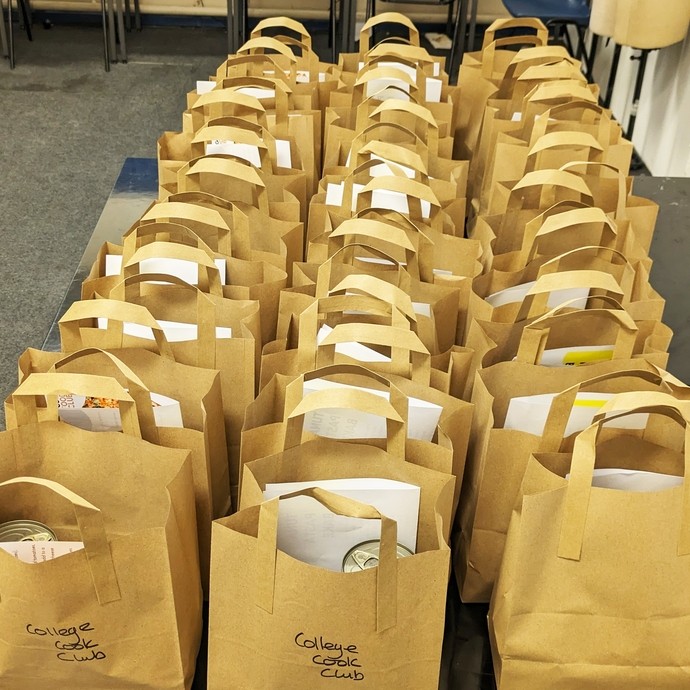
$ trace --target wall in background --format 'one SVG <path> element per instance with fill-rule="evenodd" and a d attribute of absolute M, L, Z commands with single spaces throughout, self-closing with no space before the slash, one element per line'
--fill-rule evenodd
<path fill-rule="evenodd" d="M 651 53 L 647 65 L 633 141 L 637 150 L 654 176 L 690 177 L 690 35 L 685 41 Z M 624 47 L 621 52 L 619 67 L 611 104 L 614 115 L 626 129 L 631 110 L 633 93 L 639 62 L 629 59 L 633 55 L 639 55 L 639 51 Z M 601 38 L 595 70 L 595 77 L 605 93 L 613 52 L 613 44 L 605 45 L 606 39 Z"/>

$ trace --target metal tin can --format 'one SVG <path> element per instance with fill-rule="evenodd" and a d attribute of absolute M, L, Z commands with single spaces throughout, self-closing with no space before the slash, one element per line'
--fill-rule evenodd
<path fill-rule="evenodd" d="M 40 522 L 29 520 L 14 520 L 0 524 L 0 542 L 40 541 L 57 541 L 57 536 L 50 528 Z"/>
<path fill-rule="evenodd" d="M 342 571 L 348 573 L 353 572 L 357 572 L 376 567 L 379 562 L 380 540 L 371 540 L 359 544 L 351 549 L 344 557 Z M 397 543 L 397 557 L 401 558 L 413 555 L 413 552 L 402 544 Z"/>

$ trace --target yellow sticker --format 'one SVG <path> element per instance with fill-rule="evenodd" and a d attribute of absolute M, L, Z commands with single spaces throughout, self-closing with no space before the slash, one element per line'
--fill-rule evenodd
<path fill-rule="evenodd" d="M 573 405 L 575 407 L 588 407 L 601 408 L 606 404 L 607 400 L 582 399 L 576 399 Z"/>
<path fill-rule="evenodd" d="M 589 364 L 602 361 L 608 361 L 613 359 L 613 349 L 609 350 L 586 350 L 569 352 L 564 355 L 563 360 L 563 365 L 568 366 L 577 366 Z"/>

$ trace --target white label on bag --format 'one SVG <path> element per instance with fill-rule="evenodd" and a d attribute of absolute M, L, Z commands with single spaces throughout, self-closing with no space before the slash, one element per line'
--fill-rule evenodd
<path fill-rule="evenodd" d="M 168 342 L 183 342 L 198 340 L 198 326 L 194 324 L 161 320 L 156 320 L 163 332 Z M 126 322 L 122 325 L 124 334 L 149 340 L 156 340 L 151 328 L 137 324 Z M 228 327 L 216 327 L 216 339 L 232 339 L 232 329 Z M 98 329 L 108 329 L 108 319 L 103 317 L 98 317 Z"/>
<path fill-rule="evenodd" d="M 592 485 L 594 487 L 635 492 L 651 492 L 660 491 L 679 486 L 683 483 L 683 477 L 639 470 L 619 469 L 605 469 L 594 469 Z M 569 472 L 565 479 L 571 478 Z"/>
<path fill-rule="evenodd" d="M 406 215 L 410 213 L 407 195 L 401 192 L 383 189 L 377 189 L 372 191 L 371 196 L 371 203 L 372 207 L 392 210 L 397 211 Z M 344 182 L 340 183 L 328 183 L 326 191 L 326 195 L 325 204 L 331 206 L 342 207 L 343 203 L 344 189 Z M 353 191 L 352 197 L 351 210 L 354 213 L 357 209 L 357 199 L 359 195 L 364 188 L 364 185 L 355 183 L 352 187 Z M 430 215 L 431 205 L 427 200 L 420 200 L 423 219 L 428 219 Z"/>
<path fill-rule="evenodd" d="M 199 265 L 195 262 L 182 259 L 158 258 L 143 259 L 139 264 L 139 274 L 163 274 L 177 277 L 192 285 L 199 285 Z M 123 256 L 107 254 L 105 258 L 105 276 L 118 276 L 122 274 Z M 227 285 L 226 262 L 224 258 L 217 258 L 213 260 L 218 270 L 221 284 Z M 166 284 L 161 281 L 150 281 L 154 284 Z"/>
<path fill-rule="evenodd" d="M 21 541 L 19 542 L 0 542 L 0 548 L 24 563 L 37 564 L 53 560 L 60 557 L 84 549 L 83 542 L 57 541 Z"/>
<path fill-rule="evenodd" d="M 57 396 L 58 413 L 59 419 L 73 426 L 92 432 L 117 431 L 122 431 L 121 417 L 118 400 L 71 394 Z M 178 401 L 163 395 L 151 392 L 150 396 L 153 407 L 154 419 L 156 427 L 183 428 L 183 423 L 180 405 Z"/>
<path fill-rule="evenodd" d="M 526 396 L 520 396 L 510 399 L 503 428 L 526 432 L 538 436 L 543 435 L 549 412 L 556 394 L 551 393 Z M 605 404 L 615 396 L 609 393 L 579 392 L 576 396 L 575 402 L 569 416 L 564 435 L 566 437 L 583 430 L 593 423 L 594 418 Z M 644 429 L 647 424 L 649 415 L 645 413 L 639 413 L 616 418 L 606 425 L 613 428 L 636 429 Z M 610 413 L 606 416 L 611 416 L 619 413 Z"/>
<path fill-rule="evenodd" d="M 275 89 L 269 89 L 258 87 L 243 87 L 237 89 L 238 92 L 247 95 L 251 96 L 260 100 L 276 98 L 275 97 L 276 94 Z"/>
<path fill-rule="evenodd" d="M 202 95 L 211 91 L 214 90 L 218 83 L 214 81 L 208 81 L 198 80 L 196 83 L 196 91 L 198 95 Z"/>
<path fill-rule="evenodd" d="M 342 573 L 343 561 L 349 550 L 365 541 L 380 540 L 380 520 L 364 519 L 337 515 L 313 498 L 306 496 L 299 496 L 279 502 L 277 545 L 280 550 L 303 562 Z M 420 497 L 420 487 L 403 482 L 381 478 L 346 478 L 275 484 L 267 484 L 264 493 L 264 500 L 312 487 L 320 487 L 339 495 L 366 503 L 397 522 L 398 528 L 398 541 L 412 551 L 416 550 Z"/>
<path fill-rule="evenodd" d="M 555 290 L 549 294 L 547 305 L 550 308 L 554 308 L 564 303 L 572 300 L 574 302 L 567 306 L 577 309 L 584 309 L 590 293 L 590 288 L 573 288 L 565 289 Z M 536 281 L 531 281 L 526 283 L 508 288 L 492 294 L 485 298 L 486 302 L 495 308 L 508 304 L 519 303 L 523 302 L 528 292 L 536 283 Z"/>
<path fill-rule="evenodd" d="M 206 154 L 224 154 L 233 155 L 247 161 L 256 167 L 261 168 L 260 152 L 258 147 L 247 144 L 238 143 L 227 140 L 215 140 L 206 144 Z M 290 141 L 286 140 L 276 139 L 276 163 L 278 167 L 292 168 L 292 163 Z"/>
<path fill-rule="evenodd" d="M 390 357 L 386 356 L 371 348 L 357 342 L 352 342 L 348 343 L 340 343 L 335 345 L 335 352 L 352 358 L 358 361 L 367 362 L 391 362 Z M 317 344 L 321 344 L 325 339 L 334 329 L 325 324 L 319 329 L 317 336 Z"/>
<path fill-rule="evenodd" d="M 206 143 L 205 150 L 206 155 L 219 154 L 233 155 L 246 161 L 261 169 L 261 161 L 258 147 L 242 143 L 238 143 L 228 140 L 221 140 L 217 139 Z"/>
<path fill-rule="evenodd" d="M 350 409 L 330 408 L 321 412 L 311 412 L 305 415 L 304 427 L 310 432 L 323 437 L 339 439 L 375 438 L 387 438 L 386 418 L 373 414 Z M 407 434 L 408 438 L 432 442 L 442 412 L 442 407 L 426 400 L 408 397 L 408 425 Z M 346 389 L 363 390 L 390 401 L 390 392 L 344 384 L 320 378 L 303 382 L 303 395 L 306 396 L 317 391 L 332 389 Z"/>

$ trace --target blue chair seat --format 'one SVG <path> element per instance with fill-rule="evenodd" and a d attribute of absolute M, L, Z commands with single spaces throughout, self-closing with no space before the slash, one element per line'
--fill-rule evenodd
<path fill-rule="evenodd" d="M 585 27 L 589 26 L 590 12 L 590 7 L 587 0 L 503 0 L 503 4 L 513 17 L 537 17 L 545 23 L 570 23 Z"/>

